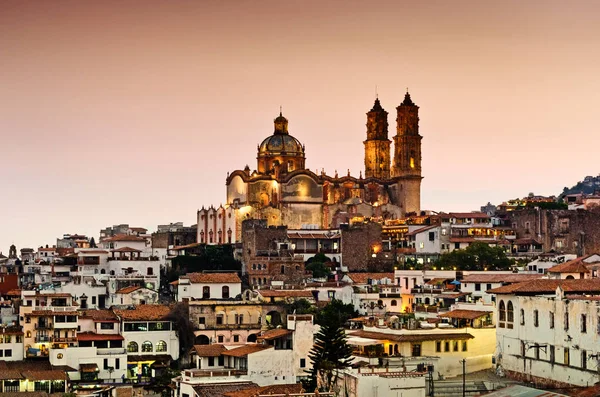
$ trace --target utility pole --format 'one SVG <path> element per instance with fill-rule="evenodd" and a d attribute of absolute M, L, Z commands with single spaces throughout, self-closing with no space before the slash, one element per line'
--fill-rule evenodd
<path fill-rule="evenodd" d="M 463 358 L 462 363 L 463 370 L 462 374 L 463 386 L 463 397 L 466 397 L 466 359 Z"/>

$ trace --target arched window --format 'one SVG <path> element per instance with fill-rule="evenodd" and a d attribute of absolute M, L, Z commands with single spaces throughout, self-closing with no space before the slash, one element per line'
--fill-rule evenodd
<path fill-rule="evenodd" d="M 142 352 L 152 352 L 153 350 L 153 346 L 151 342 L 150 341 L 146 341 L 142 343 Z"/>
<path fill-rule="evenodd" d="M 252 264 L 252 269 L 255 270 L 256 270 L 256 264 Z"/>
<path fill-rule="evenodd" d="M 136 342 L 132 341 L 128 343 L 127 347 L 127 351 L 129 352 L 133 352 L 137 353 L 139 350 L 138 344 Z"/>
<path fill-rule="evenodd" d="M 499 321 L 506 321 L 506 309 L 505 304 L 503 300 L 501 300 L 499 304 Z"/>
<path fill-rule="evenodd" d="M 31 331 L 27 331 L 26 334 L 26 338 L 31 338 Z"/>
<path fill-rule="evenodd" d="M 520 324 L 523 325 L 525 324 L 525 317 L 524 310 L 522 309 L 520 309 Z"/>
<path fill-rule="evenodd" d="M 205 299 L 209 299 L 210 297 L 210 288 L 209 286 L 205 286 L 203 287 L 203 291 L 202 298 Z"/>
<path fill-rule="evenodd" d="M 112 270 L 109 272 L 111 273 L 109 274 L 114 276 L 115 275 L 115 271 L 113 270 Z"/>
<path fill-rule="evenodd" d="M 224 299 L 228 299 L 230 296 L 229 290 L 229 286 L 223 286 L 222 289 L 222 298 Z"/>
<path fill-rule="evenodd" d="M 514 322 L 514 312 L 513 305 L 511 301 L 509 301 L 507 305 L 507 321 L 510 322 Z"/>
<path fill-rule="evenodd" d="M 106 273 L 105 269 L 101 269 L 100 272 L 100 274 L 105 274 Z"/>
<path fill-rule="evenodd" d="M 396 300 L 392 300 L 391 302 L 391 306 L 397 306 L 397 301 Z"/>
<path fill-rule="evenodd" d="M 156 345 L 156 352 L 166 352 L 167 350 L 167 345 L 165 341 L 158 341 Z"/>

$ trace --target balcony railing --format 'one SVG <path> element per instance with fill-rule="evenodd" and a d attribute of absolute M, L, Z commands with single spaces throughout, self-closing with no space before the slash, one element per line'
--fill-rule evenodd
<path fill-rule="evenodd" d="M 35 311 L 50 311 L 59 313 L 62 312 L 76 312 L 78 307 L 74 306 L 34 306 L 33 309 Z"/>
<path fill-rule="evenodd" d="M 411 290 L 411 294 L 440 294 L 444 291 L 442 289 L 432 288 L 412 288 Z"/>
<path fill-rule="evenodd" d="M 51 322 L 48 322 L 44 323 L 40 322 L 35 324 L 35 329 L 52 329 L 53 327 Z"/>
<path fill-rule="evenodd" d="M 126 349 L 124 348 L 97 348 L 97 354 L 100 355 L 111 355 L 126 354 Z"/>
<path fill-rule="evenodd" d="M 35 337 L 35 342 L 38 343 L 50 342 L 50 336 L 46 335 L 39 335 Z"/>
<path fill-rule="evenodd" d="M 247 330 L 252 329 L 261 329 L 262 325 L 260 323 L 256 323 L 254 324 L 216 324 L 212 325 L 206 324 L 202 324 L 199 326 L 204 326 L 204 328 L 200 328 L 198 329 L 209 330 L 235 329 Z"/>
<path fill-rule="evenodd" d="M 52 335 L 51 340 L 53 343 L 62 343 L 77 342 L 77 337 L 58 337 L 53 336 Z"/>
<path fill-rule="evenodd" d="M 243 375 L 247 375 L 248 371 L 240 369 L 226 369 L 204 370 L 199 370 L 185 370 L 183 374 L 186 378 L 223 377 L 239 376 Z"/>

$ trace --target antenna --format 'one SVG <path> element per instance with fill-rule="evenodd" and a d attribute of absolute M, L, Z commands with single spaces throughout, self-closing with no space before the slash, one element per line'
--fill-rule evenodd
<path fill-rule="evenodd" d="M 378 86 L 376 85 L 375 87 L 376 99 L 378 99 Z"/>
<path fill-rule="evenodd" d="M 282 116 L 282 107 L 280 104 L 280 116 Z"/>

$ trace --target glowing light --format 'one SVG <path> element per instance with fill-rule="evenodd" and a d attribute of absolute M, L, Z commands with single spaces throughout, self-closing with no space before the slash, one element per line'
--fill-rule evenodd
<path fill-rule="evenodd" d="M 415 164 L 414 159 L 412 156 L 410 159 L 410 167 L 414 169 L 415 168 Z"/>

